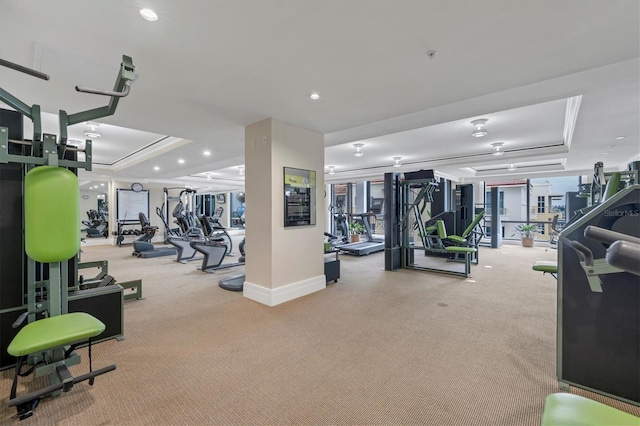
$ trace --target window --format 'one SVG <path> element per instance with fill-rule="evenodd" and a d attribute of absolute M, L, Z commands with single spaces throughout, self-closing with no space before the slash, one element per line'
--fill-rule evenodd
<path fill-rule="evenodd" d="M 538 196 L 537 199 L 537 213 L 545 213 L 545 196 Z"/>
<path fill-rule="evenodd" d="M 545 224 L 541 223 L 540 223 L 536 225 L 538 226 L 538 232 L 540 235 L 544 235 L 545 233 Z"/>

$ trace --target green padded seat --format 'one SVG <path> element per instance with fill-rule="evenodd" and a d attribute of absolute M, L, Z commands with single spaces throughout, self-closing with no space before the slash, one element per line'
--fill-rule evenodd
<path fill-rule="evenodd" d="M 470 247 L 450 246 L 445 247 L 446 252 L 461 253 L 474 253 L 478 250 L 476 248 Z"/>
<path fill-rule="evenodd" d="M 557 262 L 555 261 L 536 261 L 533 266 L 532 269 L 535 271 L 550 273 L 554 273 L 553 274 L 557 273 L 558 267 Z"/>
<path fill-rule="evenodd" d="M 631 425 L 636 426 L 640 425 L 640 418 L 601 403 L 576 395 L 565 393 L 556 393 L 547 396 L 545 400 L 544 409 L 541 421 L 541 426 L 564 426 L 583 425 L 590 426 L 615 425 L 619 426 L 626 425 Z"/>
<path fill-rule="evenodd" d="M 106 328 L 105 324 L 96 318 L 86 313 L 80 312 L 45 318 L 28 324 L 21 329 L 9 345 L 6 351 L 11 355 L 16 357 L 23 356 L 42 351 L 82 341 L 101 334 Z"/>
<path fill-rule="evenodd" d="M 466 244 L 467 242 L 466 238 L 461 237 L 461 236 L 454 235 L 450 235 L 446 238 L 449 240 L 456 243 L 462 244 Z"/>
<path fill-rule="evenodd" d="M 427 235 L 434 233 L 437 229 L 437 227 L 436 225 L 432 225 L 425 228 L 425 231 Z"/>

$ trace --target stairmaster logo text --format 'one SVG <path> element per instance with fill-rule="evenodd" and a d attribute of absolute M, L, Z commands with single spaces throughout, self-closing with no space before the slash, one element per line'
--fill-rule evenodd
<path fill-rule="evenodd" d="M 634 209 L 636 210 L 605 210 L 604 212 L 604 216 L 611 217 L 617 217 L 630 216 L 635 217 L 640 216 L 640 210 Z"/>

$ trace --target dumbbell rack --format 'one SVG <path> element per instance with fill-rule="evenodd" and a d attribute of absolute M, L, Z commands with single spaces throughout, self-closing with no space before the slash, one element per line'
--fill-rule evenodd
<path fill-rule="evenodd" d="M 117 226 L 117 232 L 113 233 L 116 235 L 116 242 L 118 246 L 130 244 L 134 243 L 132 240 L 125 242 L 125 238 L 132 237 L 137 238 L 144 233 L 140 228 L 140 221 L 118 221 Z M 137 227 L 136 229 L 128 228 L 126 227 Z"/>

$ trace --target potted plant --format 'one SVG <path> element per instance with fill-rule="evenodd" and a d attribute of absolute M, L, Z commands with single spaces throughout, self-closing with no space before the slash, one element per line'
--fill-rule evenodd
<path fill-rule="evenodd" d="M 357 222 L 350 222 L 349 225 L 349 229 L 351 236 L 351 242 L 359 242 L 360 240 L 360 234 L 364 234 L 365 230 L 363 225 L 361 223 Z"/>
<path fill-rule="evenodd" d="M 533 247 L 534 243 L 534 238 L 538 231 L 538 227 L 537 224 L 519 224 L 515 229 L 516 232 L 513 235 L 519 234 L 521 238 L 521 243 L 523 247 Z"/>

